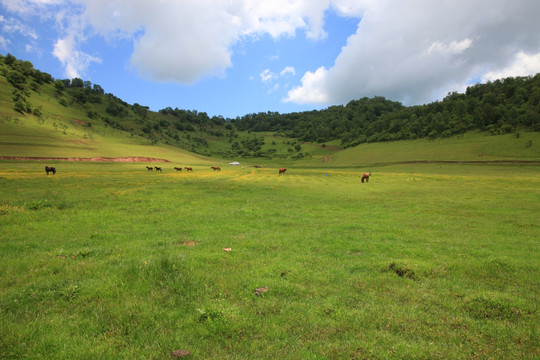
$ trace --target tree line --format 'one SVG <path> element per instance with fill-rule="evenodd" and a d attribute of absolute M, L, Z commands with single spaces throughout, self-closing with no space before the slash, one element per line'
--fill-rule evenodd
<path fill-rule="evenodd" d="M 489 131 L 493 134 L 516 132 L 521 129 L 525 130 L 540 131 L 540 73 L 534 76 L 518 77 L 511 77 L 486 83 L 469 86 L 463 94 L 455 92 L 450 93 L 442 100 L 423 105 L 405 107 L 400 103 L 380 97 L 366 98 L 350 101 L 346 106 L 332 106 L 324 110 L 282 114 L 274 112 L 251 114 L 236 118 L 232 122 L 238 130 L 249 131 L 272 131 L 307 142 L 325 142 L 339 139 L 344 147 L 354 146 L 362 143 L 425 138 L 447 137 L 473 130 Z"/>
<path fill-rule="evenodd" d="M 101 86 L 79 78 L 69 79 L 54 79 L 51 75 L 33 68 L 32 62 L 19 60 L 10 54 L 0 57 L 0 73 L 13 87 L 12 98 L 15 111 L 41 116 L 41 108 L 32 106 L 29 101 L 30 91 L 38 92 L 43 85 L 52 88 L 59 103 L 64 106 L 76 106 L 85 109 L 89 119 L 100 120 L 109 127 L 147 138 L 153 143 L 160 141 L 186 148 L 199 153 L 208 146 L 206 137 L 228 138 L 233 154 L 259 154 L 262 144 L 260 139 L 238 140 L 236 131 L 256 132 L 271 132 L 302 142 L 322 143 L 339 139 L 343 147 L 351 147 L 362 143 L 425 138 L 432 139 L 462 134 L 470 130 L 488 131 L 494 134 L 517 132 L 522 130 L 540 131 L 540 75 L 521 77 L 511 77 L 486 83 L 469 86 L 464 93 L 451 92 L 442 100 L 423 105 L 409 106 L 382 97 L 364 98 L 351 101 L 345 105 L 330 106 L 326 109 L 282 114 L 275 112 L 265 112 L 249 114 L 233 119 L 216 116 L 211 117 L 205 112 L 167 107 L 156 112 L 149 111 L 149 107 L 137 104 L 130 105 L 112 94 L 106 93 Z"/>

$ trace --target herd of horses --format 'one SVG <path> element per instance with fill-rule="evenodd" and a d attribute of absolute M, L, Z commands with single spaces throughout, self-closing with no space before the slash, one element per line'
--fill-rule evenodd
<path fill-rule="evenodd" d="M 53 167 L 45 166 L 45 171 L 48 176 L 50 172 L 54 175 L 56 174 L 56 170 L 55 167 Z M 361 180 L 362 183 L 367 182 L 365 183 L 369 182 L 369 179 L 372 173 L 363 173 Z M 146 166 L 147 171 L 151 171 L 162 172 L 162 167 L 156 167 Z M 181 171 L 180 172 L 184 169 L 188 172 L 193 172 L 193 168 L 191 167 L 183 167 L 185 168 L 178 167 L 174 167 L 174 168 L 177 172 Z M 287 168 L 280 168 L 278 174 L 279 175 L 284 175 L 287 170 Z M 213 170 L 214 171 L 221 171 L 221 168 L 217 166 L 213 166 L 209 168 Z"/>

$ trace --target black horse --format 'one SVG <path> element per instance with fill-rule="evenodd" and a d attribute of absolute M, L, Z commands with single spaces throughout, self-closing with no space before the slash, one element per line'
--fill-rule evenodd
<path fill-rule="evenodd" d="M 45 170 L 48 176 L 49 175 L 49 171 L 50 173 L 51 171 L 54 176 L 56 172 L 56 169 L 53 167 L 45 166 Z"/>
<path fill-rule="evenodd" d="M 160 167 L 154 167 L 156 171 L 162 172 L 162 168 Z"/>

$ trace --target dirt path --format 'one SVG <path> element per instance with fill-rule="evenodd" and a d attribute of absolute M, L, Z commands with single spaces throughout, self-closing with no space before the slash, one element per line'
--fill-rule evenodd
<path fill-rule="evenodd" d="M 0 156 L 0 160 L 37 160 L 66 161 L 77 161 L 100 162 L 159 162 L 170 163 L 171 161 L 164 159 L 145 157 L 118 157 L 114 158 L 104 157 L 95 157 L 89 158 L 71 157 L 67 158 L 57 157 L 32 157 L 10 156 Z"/>

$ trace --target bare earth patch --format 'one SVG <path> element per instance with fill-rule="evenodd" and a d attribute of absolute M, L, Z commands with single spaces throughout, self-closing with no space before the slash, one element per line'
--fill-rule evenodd
<path fill-rule="evenodd" d="M 198 244 L 198 242 L 191 240 L 184 240 L 186 241 L 182 241 L 180 244 L 184 246 L 194 246 Z"/>
<path fill-rule="evenodd" d="M 90 158 L 70 157 L 66 158 L 58 157 L 31 157 L 9 156 L 1 156 L 0 160 L 42 160 L 69 161 L 79 161 L 102 162 L 159 162 L 170 163 L 171 161 L 164 159 L 145 157 L 117 157 L 113 158 L 105 157 L 94 157 Z"/>

